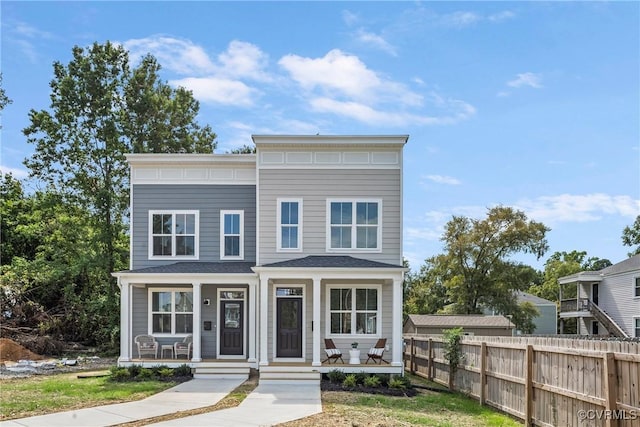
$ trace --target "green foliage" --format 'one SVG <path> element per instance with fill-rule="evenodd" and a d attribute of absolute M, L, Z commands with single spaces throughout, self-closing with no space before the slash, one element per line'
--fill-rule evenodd
<path fill-rule="evenodd" d="M 343 387 L 348 388 L 356 387 L 358 383 L 357 378 L 355 374 L 349 374 L 347 375 L 346 375 L 342 383 Z"/>
<path fill-rule="evenodd" d="M 623 229 L 622 236 L 622 241 L 625 246 L 629 246 L 631 247 L 635 246 L 637 247 L 627 254 L 631 257 L 635 255 L 640 254 L 640 215 L 638 215 L 634 222 L 632 226 L 627 226 Z"/>
<path fill-rule="evenodd" d="M 327 377 L 331 383 L 342 383 L 347 375 L 344 372 L 337 369 L 333 369 L 327 373 Z"/>
<path fill-rule="evenodd" d="M 355 375 L 357 384 L 363 384 L 367 377 L 368 379 L 369 375 L 369 374 L 363 371 L 353 374 Z"/>
<path fill-rule="evenodd" d="M 2 79 L 3 77 L 1 72 L 0 74 L 0 111 L 4 110 L 5 106 L 12 103 L 12 100 L 8 98 L 3 88 L 2 87 Z"/>
<path fill-rule="evenodd" d="M 155 376 L 153 370 L 148 368 L 141 368 L 136 378 L 136 379 L 143 380 L 147 380 L 152 378 Z"/>
<path fill-rule="evenodd" d="M 170 368 L 166 367 L 165 367 L 158 370 L 157 375 L 163 378 L 168 378 L 173 376 L 174 374 L 174 370 Z"/>
<path fill-rule="evenodd" d="M 192 371 L 191 367 L 187 364 L 183 364 L 174 369 L 174 372 L 175 376 L 182 377 L 192 376 Z"/>
<path fill-rule="evenodd" d="M 113 367 L 110 369 L 111 375 L 110 380 L 118 382 L 126 381 L 130 379 L 131 377 L 130 373 L 128 369 L 123 367 Z"/>
<path fill-rule="evenodd" d="M 460 363 L 462 362 L 463 356 L 461 349 L 461 342 L 463 335 L 463 329 L 459 327 L 457 328 L 448 329 L 443 331 L 444 345 L 444 357 L 448 362 L 451 375 L 454 375 Z"/>
<path fill-rule="evenodd" d="M 397 389 L 404 390 L 408 388 L 407 381 L 402 377 L 398 376 L 390 379 L 388 385 L 389 388 L 393 389 Z"/>
<path fill-rule="evenodd" d="M 380 387 L 380 386 L 382 382 L 380 378 L 376 375 L 371 375 L 364 379 L 363 385 L 367 387 L 370 387 L 375 388 Z"/>
<path fill-rule="evenodd" d="M 233 149 L 227 152 L 227 154 L 255 154 L 256 152 L 256 146 L 244 145 L 243 146 L 235 149 Z"/>
<path fill-rule="evenodd" d="M 129 372 L 130 376 L 130 377 L 134 378 L 138 376 L 143 368 L 141 365 L 138 365 L 134 364 L 132 365 L 131 365 L 127 368 Z"/>

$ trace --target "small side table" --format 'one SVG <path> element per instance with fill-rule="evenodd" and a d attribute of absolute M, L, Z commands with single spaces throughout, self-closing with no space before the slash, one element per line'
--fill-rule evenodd
<path fill-rule="evenodd" d="M 166 350 L 170 351 L 172 360 L 174 357 L 174 346 L 172 345 L 161 345 L 161 358 L 164 358 L 164 354 Z"/>
<path fill-rule="evenodd" d="M 353 349 L 349 350 L 350 359 L 349 360 L 349 364 L 360 364 L 360 350 L 356 349 Z"/>

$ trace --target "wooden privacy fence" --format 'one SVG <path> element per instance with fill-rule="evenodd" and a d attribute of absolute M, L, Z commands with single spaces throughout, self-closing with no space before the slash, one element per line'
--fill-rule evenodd
<path fill-rule="evenodd" d="M 463 358 L 453 379 L 454 388 L 479 400 L 480 404 L 492 406 L 525 421 L 525 425 L 554 426 L 603 426 L 640 427 L 640 342 L 587 341 L 575 339 L 551 343 L 547 338 L 466 337 L 462 340 L 461 351 Z M 449 367 L 444 357 L 444 343 L 442 337 L 405 336 L 405 370 L 450 387 Z"/>

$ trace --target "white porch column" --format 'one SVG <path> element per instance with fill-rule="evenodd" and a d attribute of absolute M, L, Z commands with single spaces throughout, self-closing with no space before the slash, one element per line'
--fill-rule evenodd
<path fill-rule="evenodd" d="M 260 308 L 260 324 L 259 322 L 260 330 L 260 342 L 259 347 L 260 357 L 259 366 L 265 366 L 269 365 L 268 358 L 268 287 L 269 277 L 260 277 L 260 302 L 259 300 Z"/>
<path fill-rule="evenodd" d="M 320 340 L 321 334 L 320 325 L 321 303 L 320 305 L 321 295 L 321 281 L 319 277 L 313 277 L 313 341 L 312 366 L 321 366 L 320 351 Z"/>
<path fill-rule="evenodd" d="M 249 283 L 249 294 L 248 333 L 248 362 L 253 363 L 257 362 L 256 347 L 256 322 L 257 318 L 256 311 L 257 306 L 256 302 L 257 294 L 258 280 Z"/>
<path fill-rule="evenodd" d="M 131 321 L 130 321 L 132 314 L 130 308 L 130 294 L 131 286 L 128 281 L 122 281 L 118 278 L 118 283 L 121 292 L 120 299 L 120 355 L 117 362 L 127 362 L 131 361 L 131 342 L 130 329 Z"/>
<path fill-rule="evenodd" d="M 393 278 L 393 287 L 392 330 L 393 341 L 392 356 L 391 366 L 403 366 L 403 342 L 402 337 L 403 289 L 403 284 L 402 275 L 398 278 Z"/>
<path fill-rule="evenodd" d="M 201 287 L 201 283 L 196 281 L 193 285 L 193 333 L 193 352 L 191 362 L 201 362 L 201 312 L 202 308 Z"/>

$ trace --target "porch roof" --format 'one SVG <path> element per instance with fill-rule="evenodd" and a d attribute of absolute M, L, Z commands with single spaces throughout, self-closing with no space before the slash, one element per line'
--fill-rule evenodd
<path fill-rule="evenodd" d="M 122 271 L 118 273 L 131 274 L 254 274 L 251 268 L 256 264 L 253 262 L 178 262 L 171 264 L 131 270 Z"/>
<path fill-rule="evenodd" d="M 263 265 L 262 267 L 269 268 L 351 268 L 381 268 L 390 269 L 388 268 L 404 269 L 403 265 L 397 265 L 352 257 L 350 256 L 309 256 L 301 258 L 287 260 Z"/>

